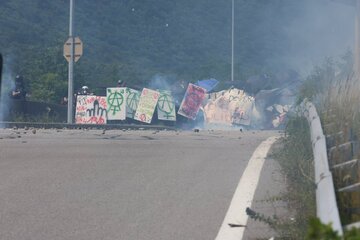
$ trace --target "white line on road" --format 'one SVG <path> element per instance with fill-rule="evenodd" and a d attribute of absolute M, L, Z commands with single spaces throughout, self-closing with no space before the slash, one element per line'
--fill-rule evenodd
<path fill-rule="evenodd" d="M 271 146 L 279 137 L 271 137 L 261 143 L 255 151 L 252 156 L 241 178 L 231 202 L 228 210 L 221 227 L 215 240 L 241 240 L 245 231 L 245 227 L 235 227 L 231 228 L 228 224 L 233 224 L 246 225 L 248 218 L 245 211 L 247 207 L 251 207 L 251 205 L 259 180 L 261 171 L 266 157 L 269 150 Z"/>

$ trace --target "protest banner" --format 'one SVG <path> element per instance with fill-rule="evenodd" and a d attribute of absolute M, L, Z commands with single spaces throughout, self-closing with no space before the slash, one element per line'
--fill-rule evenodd
<path fill-rule="evenodd" d="M 205 97 L 206 90 L 203 88 L 190 83 L 189 84 L 187 90 L 180 106 L 178 113 L 179 114 L 188 118 L 195 120 L 200 107 Z"/>
<path fill-rule="evenodd" d="M 134 119 L 145 123 L 151 123 L 152 118 L 159 98 L 160 94 L 159 92 L 149 89 L 145 88 L 142 91 L 137 109 L 135 113 L 135 115 Z"/>
<path fill-rule="evenodd" d="M 107 108 L 108 116 L 107 120 L 125 120 L 126 118 L 126 97 L 127 93 L 126 92 L 126 88 L 107 88 L 106 91 L 107 97 L 106 95 Z"/>
<path fill-rule="evenodd" d="M 174 100 L 173 96 L 172 96 L 170 91 L 162 90 L 157 90 L 160 92 L 160 96 L 158 101 L 157 108 L 158 119 L 161 120 L 172 121 L 176 121 L 175 101 Z"/>
<path fill-rule="evenodd" d="M 107 120 L 107 106 L 106 97 L 97 96 L 89 95 L 78 95 L 77 98 L 76 102 L 75 123 L 78 124 L 106 124 Z"/>
<path fill-rule="evenodd" d="M 229 125 L 250 125 L 251 121 L 251 117 L 254 105 L 255 99 L 247 94 L 243 90 L 236 89 L 232 89 L 228 90 L 215 93 L 209 94 L 207 103 L 204 107 L 204 114 L 206 123 L 211 123 Z"/>
<path fill-rule="evenodd" d="M 139 102 L 141 93 L 140 91 L 129 88 L 126 88 L 127 95 L 126 100 L 126 117 L 129 118 L 134 119 L 135 113 L 137 109 Z"/>

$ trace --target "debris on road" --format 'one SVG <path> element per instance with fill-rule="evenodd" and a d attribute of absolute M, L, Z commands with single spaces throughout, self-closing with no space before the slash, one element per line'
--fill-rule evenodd
<path fill-rule="evenodd" d="M 246 227 L 246 225 L 238 224 L 234 224 L 230 223 L 228 224 L 231 228 L 238 227 Z"/>

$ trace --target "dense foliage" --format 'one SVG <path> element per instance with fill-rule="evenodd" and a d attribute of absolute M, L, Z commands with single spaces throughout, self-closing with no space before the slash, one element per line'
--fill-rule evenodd
<path fill-rule="evenodd" d="M 174 80 L 194 81 L 211 77 L 224 81 L 230 80 L 231 49 L 231 1 L 207 0 L 182 0 L 178 1 L 158 0 L 103 0 L 75 0 L 75 35 L 80 36 L 84 43 L 84 54 L 75 67 L 75 89 L 86 83 L 94 90 L 114 85 L 117 79 L 122 79 L 135 86 L 146 86 L 151 78 L 157 74 L 164 74 Z M 0 38 L 0 51 L 4 54 L 6 65 L 14 74 L 22 74 L 27 80 L 26 84 L 33 99 L 56 102 L 67 93 L 67 63 L 62 54 L 62 47 L 68 37 L 69 15 L 69 0 L 63 0 L 1 0 L 0 5 L 0 23 L 2 27 Z M 242 81 L 252 74 L 269 73 L 281 65 L 278 58 L 285 50 L 288 43 L 284 30 L 294 17 L 301 12 L 302 5 L 294 0 L 235 0 L 235 51 L 236 57 L 235 80 Z"/>

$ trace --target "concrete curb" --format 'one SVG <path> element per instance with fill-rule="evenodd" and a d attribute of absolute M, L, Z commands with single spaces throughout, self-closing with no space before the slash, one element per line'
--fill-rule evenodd
<path fill-rule="evenodd" d="M 27 127 L 32 128 L 57 129 L 104 129 L 108 130 L 115 129 L 120 129 L 143 130 L 147 129 L 152 130 L 177 130 L 177 128 L 169 126 L 155 125 L 148 125 L 126 124 L 106 124 L 102 125 L 92 124 L 78 124 L 56 123 L 44 123 L 24 122 L 0 122 L 0 128 L 23 128 Z"/>

